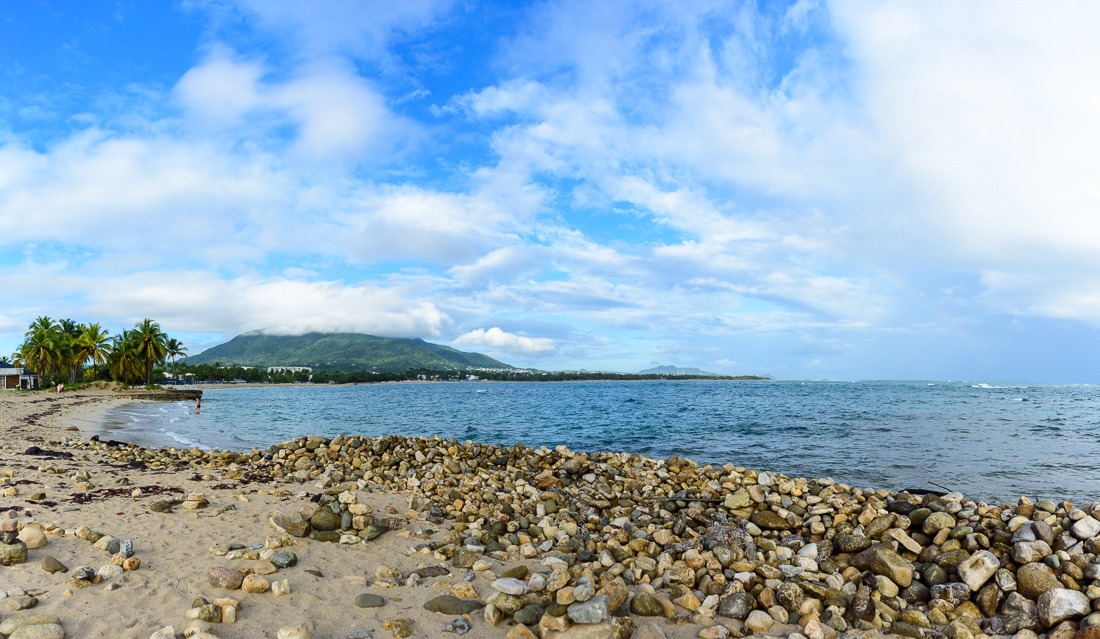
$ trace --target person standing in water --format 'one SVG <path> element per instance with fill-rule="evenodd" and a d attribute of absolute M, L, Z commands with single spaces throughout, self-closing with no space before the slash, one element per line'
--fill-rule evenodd
<path fill-rule="evenodd" d="M 196 399 L 195 411 L 197 413 L 201 412 L 201 396 L 197 396 Z"/>

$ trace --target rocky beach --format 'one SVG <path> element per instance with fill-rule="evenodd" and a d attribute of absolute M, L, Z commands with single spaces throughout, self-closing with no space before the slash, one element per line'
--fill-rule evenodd
<path fill-rule="evenodd" d="M 1100 506 L 1021 498 L 1012 505 L 977 503 L 958 493 L 876 490 L 734 466 L 703 466 L 682 457 L 655 459 L 624 453 L 580 453 L 560 448 L 503 447 L 435 438 L 306 436 L 251 453 L 172 449 L 149 450 L 118 442 L 90 441 L 85 430 L 105 409 L 134 399 L 106 391 L 0 393 L 0 636 L 12 639 L 83 637 L 171 638 L 182 637 L 376 638 L 445 636 L 646 639 L 760 635 L 806 639 L 887 635 L 958 639 L 997 636 L 1092 639 L 1100 635 Z"/>

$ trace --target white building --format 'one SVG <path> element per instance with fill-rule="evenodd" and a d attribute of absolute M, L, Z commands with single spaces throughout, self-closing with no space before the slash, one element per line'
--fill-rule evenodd
<path fill-rule="evenodd" d="M 27 371 L 22 368 L 0 368 L 0 390 L 36 388 L 40 386 L 40 376 L 35 373 Z"/>

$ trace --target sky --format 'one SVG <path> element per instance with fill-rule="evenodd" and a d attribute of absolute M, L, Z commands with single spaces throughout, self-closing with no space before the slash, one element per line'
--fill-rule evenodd
<path fill-rule="evenodd" d="M 1073 1 L 1052 7 L 1028 2 L 778 2 L 604 0 L 571 2 L 204 0 L 32 0 L 0 3 L 0 354 L 11 354 L 36 316 L 100 323 L 115 333 L 148 316 L 195 354 L 244 332 L 338 331 L 421 338 L 536 369 L 633 371 L 664 364 L 786 379 L 906 379 L 1100 383 L 1100 183 L 1096 178 L 1100 131 L 1099 4 Z"/>

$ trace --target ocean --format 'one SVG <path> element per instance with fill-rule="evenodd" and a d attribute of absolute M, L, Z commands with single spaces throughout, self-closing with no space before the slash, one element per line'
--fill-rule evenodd
<path fill-rule="evenodd" d="M 504 445 L 565 446 L 578 451 L 624 451 L 660 458 L 676 454 L 714 465 L 731 464 L 795 476 L 822 477 L 865 488 L 955 490 L 992 503 L 1014 503 L 1020 495 L 1084 503 L 1100 500 L 1100 386 L 1004 384 L 961 382 L 794 382 L 665 381 L 595 382 L 461 382 L 355 385 L 243 387 L 205 390 L 200 413 L 191 402 L 130 404 L 113 409 L 99 426 L 101 436 L 153 447 L 206 448 L 247 451 L 308 434 L 334 436 L 338 434 L 432 436 Z"/>

